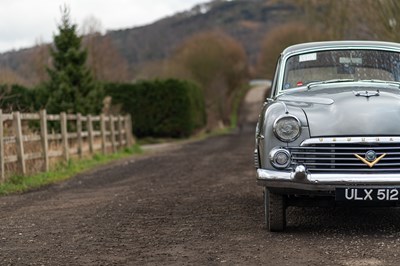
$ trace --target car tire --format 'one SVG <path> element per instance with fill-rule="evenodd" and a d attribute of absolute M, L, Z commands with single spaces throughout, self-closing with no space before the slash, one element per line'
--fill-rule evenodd
<path fill-rule="evenodd" d="M 283 195 L 270 192 L 266 187 L 264 190 L 264 202 L 265 220 L 266 230 L 273 232 L 280 232 L 284 230 L 286 226 L 286 209 L 285 196 Z"/>

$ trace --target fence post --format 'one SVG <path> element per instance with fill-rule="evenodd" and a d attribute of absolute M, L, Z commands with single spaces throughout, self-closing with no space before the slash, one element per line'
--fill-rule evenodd
<path fill-rule="evenodd" d="M 47 113 L 45 109 L 44 109 L 40 111 L 40 123 L 41 141 L 43 153 L 44 163 L 43 170 L 46 172 L 50 171 L 49 170 L 49 164 L 48 145 L 48 141 L 47 122 Z"/>
<path fill-rule="evenodd" d="M 67 117 L 65 112 L 62 112 L 60 115 L 61 130 L 62 138 L 63 153 L 64 159 L 67 163 L 69 160 L 69 149 L 68 138 L 67 121 Z"/>
<path fill-rule="evenodd" d="M 102 149 L 102 153 L 105 154 L 106 154 L 106 130 L 105 119 L 105 115 L 103 114 L 102 113 L 100 118 L 101 130 L 101 136 L 102 142 L 101 140 Z"/>
<path fill-rule="evenodd" d="M 118 137 L 119 143 L 119 147 L 120 149 L 123 145 L 123 128 L 122 121 L 123 123 L 122 119 L 123 119 L 121 115 L 119 115 L 118 118 L 118 133 L 119 139 Z"/>
<path fill-rule="evenodd" d="M 16 137 L 17 156 L 20 167 L 23 175 L 27 174 L 26 173 L 26 169 L 24 152 L 24 148 L 22 130 L 21 119 L 20 112 L 14 112 L 13 115 L 13 121 Z"/>
<path fill-rule="evenodd" d="M 126 143 L 127 147 L 131 147 L 133 145 L 131 136 L 132 128 L 130 122 L 130 115 L 126 115 L 125 118 L 125 127 Z"/>
<path fill-rule="evenodd" d="M 93 129 L 93 125 L 92 116 L 90 115 L 88 115 L 87 120 L 88 135 L 89 141 L 89 148 L 90 154 L 93 154 L 94 152 L 94 142 Z"/>
<path fill-rule="evenodd" d="M 111 137 L 112 151 L 115 152 L 116 152 L 116 148 L 115 131 L 115 125 L 114 116 L 110 115 L 109 117 L 110 125 Z"/>
<path fill-rule="evenodd" d="M 5 171 L 4 167 L 5 163 L 4 156 L 4 143 L 3 136 L 4 138 L 3 124 L 2 111 L 0 108 L 0 174 L 1 182 L 4 182 L 5 180 Z"/>
<path fill-rule="evenodd" d="M 79 158 L 82 158 L 83 154 L 83 148 L 82 131 L 82 116 L 79 112 L 77 115 L 77 121 L 76 119 L 77 127 L 77 134 L 78 150 L 78 154 Z"/>
<path fill-rule="evenodd" d="M 124 119 L 125 132 L 126 146 L 127 147 L 133 146 L 132 145 L 131 140 L 130 140 L 128 119 L 129 119 L 128 115 L 126 115 Z"/>

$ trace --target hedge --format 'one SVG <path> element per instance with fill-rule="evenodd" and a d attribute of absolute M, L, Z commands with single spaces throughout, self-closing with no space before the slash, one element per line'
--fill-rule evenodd
<path fill-rule="evenodd" d="M 34 88 L 30 88 L 26 87 L 16 84 L 11 85 L 1 84 L 0 87 L 0 108 L 5 112 L 19 111 L 24 112 L 35 112 L 45 107 L 48 96 L 44 88 L 39 86 Z"/>
<path fill-rule="evenodd" d="M 131 114 L 133 123 L 133 132 L 138 137 L 186 137 L 192 134 L 195 130 L 204 126 L 206 122 L 206 117 L 204 97 L 200 88 L 192 82 L 173 79 L 162 80 L 142 81 L 133 84 L 127 83 L 113 83 L 105 84 L 106 95 L 111 96 L 113 105 L 121 105 L 122 111 Z"/>
<path fill-rule="evenodd" d="M 18 85 L 8 85 L 2 84 L 4 85 L 0 85 L 0 109 L 3 109 L 5 111 L 31 111 L 34 107 L 35 99 L 35 95 L 34 91 L 25 87 Z"/>

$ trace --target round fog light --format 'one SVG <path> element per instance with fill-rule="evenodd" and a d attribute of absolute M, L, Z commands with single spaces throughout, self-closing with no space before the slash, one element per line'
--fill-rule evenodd
<path fill-rule="evenodd" d="M 274 167 L 279 169 L 283 169 L 287 168 L 290 164 L 290 158 L 291 156 L 289 151 L 285 149 L 281 148 L 275 148 L 271 151 L 270 155 L 270 159 L 271 163 Z"/>
<path fill-rule="evenodd" d="M 275 162 L 280 165 L 284 165 L 288 163 L 289 158 L 288 154 L 284 152 L 278 152 L 275 157 Z"/>

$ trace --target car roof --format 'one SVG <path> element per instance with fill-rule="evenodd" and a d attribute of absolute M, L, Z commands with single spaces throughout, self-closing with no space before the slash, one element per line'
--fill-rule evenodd
<path fill-rule="evenodd" d="M 331 50 L 337 48 L 360 48 L 364 47 L 372 48 L 389 49 L 400 50 L 400 44 L 392 42 L 374 41 L 325 41 L 323 42 L 315 42 L 303 43 L 290 46 L 283 51 L 281 55 L 287 55 L 287 54 L 317 50 Z"/>

